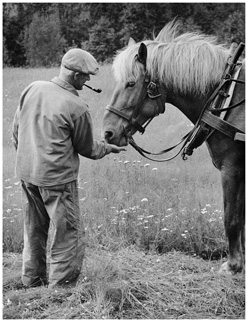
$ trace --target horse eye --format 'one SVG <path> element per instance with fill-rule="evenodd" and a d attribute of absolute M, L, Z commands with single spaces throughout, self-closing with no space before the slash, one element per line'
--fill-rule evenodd
<path fill-rule="evenodd" d="M 126 87 L 134 87 L 135 83 L 136 82 L 131 81 L 127 83 Z"/>

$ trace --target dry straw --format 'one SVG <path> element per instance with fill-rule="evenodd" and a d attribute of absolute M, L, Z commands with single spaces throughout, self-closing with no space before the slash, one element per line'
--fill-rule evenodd
<path fill-rule="evenodd" d="M 20 269 L 21 259 L 11 255 L 5 256 L 5 265 L 4 274 L 5 278 L 3 299 L 4 303 L 3 318 L 22 319 L 167 319 L 245 319 L 245 300 L 244 275 L 229 276 L 219 275 L 217 271 L 220 263 L 207 261 L 194 257 L 185 255 L 179 252 L 171 252 L 161 256 L 154 254 L 146 254 L 131 247 L 114 252 L 110 252 L 103 250 L 89 250 L 85 260 L 83 270 L 79 280 L 76 286 L 49 290 L 45 287 L 29 289 L 21 288 L 20 279 Z"/>

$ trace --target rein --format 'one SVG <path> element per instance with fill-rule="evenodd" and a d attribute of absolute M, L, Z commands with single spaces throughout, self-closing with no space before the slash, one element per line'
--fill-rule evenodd
<path fill-rule="evenodd" d="M 182 152 L 183 161 L 187 159 L 186 155 L 190 155 L 193 153 L 193 149 L 199 146 L 216 130 L 220 131 L 235 140 L 243 140 L 242 134 L 240 130 L 223 120 L 227 111 L 237 107 L 244 103 L 245 99 L 243 99 L 238 103 L 231 105 L 225 104 L 224 107 L 219 108 L 219 105 L 224 105 L 222 104 L 228 97 L 230 103 L 234 89 L 236 83 L 245 84 L 245 82 L 237 79 L 241 68 L 241 66 L 233 78 L 232 75 L 236 66 L 240 64 L 237 61 L 243 50 L 245 45 L 241 42 L 233 55 L 227 63 L 227 66 L 223 74 L 222 81 L 210 97 L 205 104 L 197 121 L 193 129 L 184 136 L 178 143 L 171 147 L 156 153 L 152 153 L 145 150 L 138 146 L 132 137 L 129 141 L 130 145 L 144 157 L 152 161 L 161 162 L 169 161 L 175 158 Z M 176 154 L 166 159 L 152 159 L 144 154 L 153 155 L 159 155 L 167 153 L 180 145 L 181 144 L 183 145 Z M 221 119 L 213 114 L 224 114 Z M 231 87 L 231 94 L 229 91 Z"/>
<path fill-rule="evenodd" d="M 144 157 L 152 161 L 161 162 L 169 161 L 175 158 L 182 152 L 183 161 L 187 159 L 186 155 L 190 155 L 193 153 L 193 149 L 199 146 L 216 130 L 220 131 L 236 140 L 243 135 L 242 131 L 231 125 L 215 115 L 220 113 L 224 114 L 228 111 L 242 104 L 246 100 L 244 99 L 237 103 L 230 106 L 219 107 L 229 98 L 228 102 L 230 103 L 235 85 L 233 86 L 230 84 L 245 84 L 245 82 L 238 80 L 239 71 L 232 77 L 234 70 L 239 63 L 237 62 L 244 48 L 244 44 L 240 42 L 233 55 L 229 57 L 226 67 L 219 85 L 207 101 L 204 106 L 197 121 L 192 130 L 187 133 L 178 143 L 171 147 L 156 153 L 149 152 L 137 145 L 132 136 L 130 138 L 130 131 L 133 127 L 143 134 L 146 128 L 153 118 L 165 111 L 165 103 L 163 103 L 158 82 L 151 82 L 147 74 L 144 82 L 148 83 L 146 94 L 143 98 L 142 103 L 135 108 L 131 116 L 124 113 L 111 106 L 107 105 L 106 109 L 128 121 L 128 125 L 124 128 L 123 135 L 126 135 L 129 139 L 130 145 L 139 153 Z M 158 111 L 155 115 L 147 120 L 143 126 L 137 122 L 137 118 L 143 107 L 147 96 L 151 99 L 155 99 L 157 103 Z M 171 157 L 164 159 L 154 159 L 146 155 L 152 155 L 156 156 L 168 153 L 180 145 L 181 143 L 182 145 L 178 152 Z M 233 87 L 231 95 L 229 92 L 230 87 Z"/>

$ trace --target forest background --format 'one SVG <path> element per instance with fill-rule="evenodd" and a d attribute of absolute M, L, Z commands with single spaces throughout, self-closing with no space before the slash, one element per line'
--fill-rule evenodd
<path fill-rule="evenodd" d="M 133 37 L 137 42 L 146 39 L 150 39 L 160 31 L 165 24 L 177 17 L 181 19 L 186 30 L 193 31 L 200 31 L 204 33 L 217 36 L 219 41 L 230 44 L 234 37 L 245 43 L 245 3 L 233 2 L 235 3 L 3 3 L 3 67 L 46 67 L 59 66 L 62 56 L 69 48 L 76 47 L 82 48 L 92 53 L 99 62 L 111 62 L 116 52 L 127 44 L 129 37 Z"/>

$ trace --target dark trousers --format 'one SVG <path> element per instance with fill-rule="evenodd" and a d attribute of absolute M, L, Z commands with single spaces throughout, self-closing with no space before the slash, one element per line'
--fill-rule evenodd
<path fill-rule="evenodd" d="M 23 284 L 30 286 L 36 286 L 49 283 L 49 286 L 70 283 L 76 280 L 81 271 L 82 263 L 85 251 L 85 233 L 79 206 L 78 190 L 76 181 L 50 187 L 40 187 L 22 181 L 22 187 L 25 196 L 24 209 L 24 244 L 23 257 L 22 280 Z M 46 261 L 47 255 L 46 253 L 49 227 L 51 230 L 50 259 L 50 265 L 48 277 L 46 273 L 47 269 Z"/>

